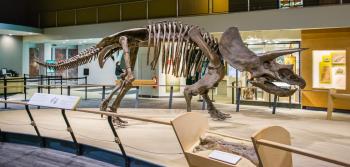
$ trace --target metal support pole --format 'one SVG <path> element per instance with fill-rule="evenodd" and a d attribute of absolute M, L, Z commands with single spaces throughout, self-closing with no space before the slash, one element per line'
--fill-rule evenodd
<path fill-rule="evenodd" d="M 239 112 L 240 108 L 240 100 L 241 92 L 241 88 L 238 87 L 237 89 L 236 102 L 236 112 Z"/>
<path fill-rule="evenodd" d="M 63 83 L 63 78 L 64 77 L 60 76 L 60 92 L 62 96 L 63 92 L 63 85 L 62 87 Z"/>
<path fill-rule="evenodd" d="M 3 89 L 4 97 L 5 102 L 7 99 L 7 81 L 6 76 L 4 76 L 3 81 L 4 85 L 3 83 L 4 87 Z M 4 103 L 4 108 L 7 109 L 7 103 Z"/>
<path fill-rule="evenodd" d="M 102 100 L 106 99 L 105 98 L 105 96 L 106 86 L 102 86 Z"/>
<path fill-rule="evenodd" d="M 171 109 L 172 109 L 173 93 L 173 85 L 171 85 L 170 90 L 169 104 L 168 108 Z"/>
<path fill-rule="evenodd" d="M 6 139 L 4 132 L 3 134 L 1 128 L 0 130 L 0 142 L 5 142 L 5 138 Z"/>
<path fill-rule="evenodd" d="M 67 94 L 69 97 L 71 93 L 70 92 L 70 86 L 67 86 Z"/>
<path fill-rule="evenodd" d="M 130 166 L 129 159 L 127 156 L 123 146 L 119 137 L 117 133 L 113 124 L 112 117 L 110 116 L 109 115 L 107 119 L 112 131 L 115 138 L 115 141 L 118 145 L 120 149 L 124 159 L 125 163 L 125 167 L 129 167 Z"/>
<path fill-rule="evenodd" d="M 39 84 L 37 88 L 37 93 L 42 93 L 40 92 L 41 88 L 41 85 Z M 40 106 L 37 106 L 37 109 L 40 109 Z"/>
<path fill-rule="evenodd" d="M 214 102 L 215 102 L 214 97 L 213 93 L 214 95 L 214 89 L 216 88 L 212 88 L 211 91 L 212 96 L 211 101 Z"/>
<path fill-rule="evenodd" d="M 47 83 L 48 87 L 47 88 L 48 94 L 50 94 L 50 89 L 51 91 L 50 87 L 51 89 L 50 82 L 50 77 L 47 78 Z"/>
<path fill-rule="evenodd" d="M 26 74 L 24 74 L 23 83 L 24 87 L 23 85 L 24 97 L 25 102 L 27 99 L 27 89 L 26 84 L 27 86 Z"/>
<path fill-rule="evenodd" d="M 40 75 L 40 85 L 43 85 L 43 75 Z M 38 93 L 42 93 L 42 88 L 41 86 L 39 91 L 41 91 Z"/>
<path fill-rule="evenodd" d="M 276 95 L 274 95 L 274 100 L 273 107 L 272 114 L 275 114 L 277 105 L 277 100 L 278 96 Z"/>
<path fill-rule="evenodd" d="M 34 128 L 37 135 L 40 139 L 41 141 L 41 147 L 46 147 L 46 142 L 45 140 L 41 135 L 38 129 L 38 127 L 37 127 L 35 122 L 31 113 L 28 105 L 25 105 L 25 108 L 28 115 L 30 119 L 31 123 L 31 124 Z"/>
<path fill-rule="evenodd" d="M 135 104 L 135 108 L 138 108 L 139 102 L 139 90 L 140 92 L 139 88 L 140 89 L 138 85 L 136 88 L 137 89 L 136 93 Z"/>
<path fill-rule="evenodd" d="M 205 110 L 206 108 L 206 102 L 203 98 L 202 103 L 202 110 Z"/>
<path fill-rule="evenodd" d="M 234 89 L 235 85 L 235 82 L 230 83 L 232 84 L 231 93 L 232 93 L 231 98 L 232 96 L 232 104 L 234 104 L 235 100 L 235 87 Z"/>
<path fill-rule="evenodd" d="M 85 100 L 87 100 L 87 76 L 85 76 Z"/>
<path fill-rule="evenodd" d="M 291 109 L 292 108 L 291 101 L 291 96 L 289 96 L 289 108 Z"/>
<path fill-rule="evenodd" d="M 81 155 L 82 154 L 81 149 L 81 147 L 77 141 L 74 134 L 69 122 L 67 118 L 65 113 L 65 109 L 61 109 L 61 112 L 67 127 L 67 131 L 69 132 L 76 147 L 76 153 L 77 155 Z"/>

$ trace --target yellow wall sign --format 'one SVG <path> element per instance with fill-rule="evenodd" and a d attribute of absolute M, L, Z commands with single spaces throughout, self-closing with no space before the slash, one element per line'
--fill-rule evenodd
<path fill-rule="evenodd" d="M 346 51 L 344 50 L 315 50 L 317 51 L 313 51 L 313 88 L 328 88 L 345 89 L 346 87 Z"/>

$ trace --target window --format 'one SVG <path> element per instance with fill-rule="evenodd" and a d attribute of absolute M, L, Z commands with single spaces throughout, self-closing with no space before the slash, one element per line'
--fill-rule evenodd
<path fill-rule="evenodd" d="M 303 0 L 279 0 L 279 7 L 282 8 L 289 8 L 298 7 L 302 7 L 303 5 Z"/>

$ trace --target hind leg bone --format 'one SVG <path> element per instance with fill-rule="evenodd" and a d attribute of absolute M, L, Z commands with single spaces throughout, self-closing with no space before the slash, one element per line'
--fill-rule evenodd
<path fill-rule="evenodd" d="M 219 55 L 210 49 L 210 48 L 207 44 L 202 37 L 200 30 L 198 28 L 194 27 L 189 31 L 189 35 L 191 39 L 195 42 L 204 54 L 209 60 L 210 62 L 209 64 L 207 73 L 205 74 L 203 78 L 202 78 L 194 84 L 186 87 L 184 93 L 185 98 L 187 103 L 187 112 L 191 111 L 191 100 L 192 96 L 197 95 L 199 94 L 203 96 L 207 102 L 208 106 L 209 105 L 208 109 L 211 116 L 211 117 L 223 120 L 230 117 L 230 116 L 223 113 L 222 113 L 215 108 L 213 104 L 210 100 L 207 94 L 209 90 L 210 89 L 214 87 L 214 85 L 222 80 L 224 76 L 224 68 L 222 64 L 221 63 Z"/>

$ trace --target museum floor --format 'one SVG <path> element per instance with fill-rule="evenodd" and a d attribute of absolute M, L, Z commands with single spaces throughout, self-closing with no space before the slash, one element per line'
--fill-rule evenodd
<path fill-rule="evenodd" d="M 0 143 L 0 166 L 5 167 L 40 167 L 38 166 L 45 167 L 61 166 L 70 167 L 116 167 L 110 164 L 99 161 L 82 156 L 77 156 L 74 154 L 58 151 L 50 149 L 41 148 L 19 144 L 5 143 Z"/>
<path fill-rule="evenodd" d="M 271 109 L 267 107 L 245 106 L 241 106 L 241 112 L 237 113 L 232 111 L 235 106 L 226 104 L 219 104 L 219 110 L 232 113 L 232 118 L 224 121 L 214 121 L 210 119 L 210 129 L 214 131 L 220 132 L 239 137 L 248 138 L 256 131 L 270 125 L 278 125 L 284 127 L 291 132 L 292 140 L 292 145 L 317 152 L 322 153 L 341 160 L 349 161 L 350 157 L 348 153 L 350 149 L 350 114 L 335 113 L 333 121 L 324 120 L 326 112 L 291 109 L 285 109 L 279 108 L 276 115 L 271 115 Z M 185 159 L 171 127 L 162 125 L 131 120 L 128 119 L 129 123 L 127 127 L 117 129 L 123 143 L 125 146 L 128 155 L 167 166 L 187 166 Z M 105 118 L 100 118 L 100 115 L 95 115 L 76 112 L 67 112 L 67 114 L 73 129 L 77 136 L 79 142 L 108 149 L 114 151 L 119 147 L 113 142 L 112 134 Z M 167 100 L 157 99 L 149 100 L 145 99 L 140 101 L 139 108 L 134 108 L 134 99 L 126 99 L 123 103 L 120 112 L 126 114 L 135 115 L 147 118 L 153 118 L 166 121 L 174 118 L 178 115 L 185 112 L 183 99 L 176 99 L 174 103 L 174 107 L 179 109 L 166 110 Z M 50 109 L 45 109 L 37 110 L 33 109 L 33 115 L 38 125 L 42 135 L 52 137 L 63 139 L 70 140 L 70 135 L 65 129 L 64 121 L 58 110 Z M 13 110 L 6 110 L 0 109 L 0 121 L 1 129 L 5 131 L 34 134 L 34 130 L 29 124 L 28 118 L 24 110 L 15 110 L 21 108 L 18 106 L 10 106 Z M 298 155 L 293 157 L 294 166 L 298 167 L 311 166 L 332 166 L 331 164 L 307 158 Z M 193 103 L 195 110 L 200 108 L 200 103 Z M 200 112 L 206 115 L 206 111 L 200 110 L 194 112 Z M 89 102 L 83 101 L 82 105 Z"/>

